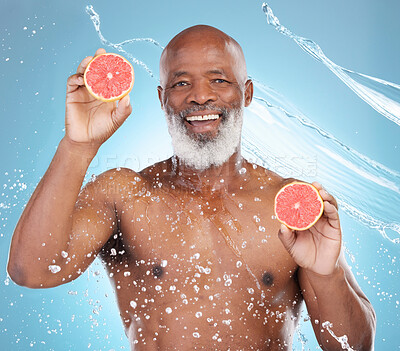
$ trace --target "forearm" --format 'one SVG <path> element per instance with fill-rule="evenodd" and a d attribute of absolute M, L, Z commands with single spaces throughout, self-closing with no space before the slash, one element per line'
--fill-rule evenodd
<path fill-rule="evenodd" d="M 49 265 L 53 264 L 53 260 L 61 256 L 61 252 L 66 248 L 72 224 L 72 216 L 77 198 L 87 169 L 97 150 L 93 148 L 86 148 L 71 142 L 64 138 L 60 143 L 51 163 L 44 176 L 39 183 L 27 205 L 15 229 L 11 244 L 8 268 L 9 273 L 13 280 L 25 286 L 30 276 L 39 279 L 41 275 L 49 272 Z"/>
<path fill-rule="evenodd" d="M 347 280 L 343 269 L 339 267 L 334 273 L 328 276 L 324 276 L 305 270 L 309 282 L 314 292 L 316 298 L 317 310 L 311 317 L 316 333 L 319 333 L 319 339 L 322 344 L 324 350 L 342 350 L 340 342 L 331 335 L 327 327 L 338 337 L 346 335 L 348 339 L 348 344 L 355 350 L 372 350 L 374 337 L 375 323 L 375 315 L 371 305 L 367 300 L 361 297 L 356 293 Z M 331 322 L 331 327 L 329 323 L 324 324 L 324 322 Z"/>

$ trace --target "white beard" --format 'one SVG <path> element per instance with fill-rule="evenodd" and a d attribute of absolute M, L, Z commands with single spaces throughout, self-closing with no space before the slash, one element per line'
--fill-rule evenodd
<path fill-rule="evenodd" d="M 189 167 L 201 171 L 209 168 L 212 166 L 220 166 L 228 160 L 238 149 L 240 145 L 241 133 L 243 118 L 243 107 L 236 108 L 229 110 L 213 107 L 215 106 L 201 106 L 198 108 L 194 108 L 184 111 L 177 115 L 168 106 L 165 112 L 170 136 L 171 135 L 174 154 L 182 162 Z M 197 111 L 206 110 L 206 109 L 222 113 L 219 129 L 217 134 L 214 138 L 207 133 L 194 135 L 190 135 L 184 123 L 184 115 Z"/>

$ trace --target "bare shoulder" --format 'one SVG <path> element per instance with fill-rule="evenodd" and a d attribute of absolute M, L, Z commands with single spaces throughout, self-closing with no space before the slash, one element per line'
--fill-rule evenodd
<path fill-rule="evenodd" d="M 138 185 L 141 182 L 142 178 L 140 174 L 128 168 L 113 168 L 91 178 L 82 189 L 79 198 L 80 201 L 91 200 L 102 200 L 106 202 L 117 202 L 120 198 L 136 192 Z"/>
<path fill-rule="evenodd" d="M 167 178 L 169 178 L 174 174 L 172 158 L 170 158 L 156 163 L 140 171 L 138 175 L 141 177 L 141 180 L 150 186 L 158 186 L 162 185 L 161 182 Z"/>
<path fill-rule="evenodd" d="M 254 183 L 260 182 L 264 184 L 266 188 L 270 189 L 272 191 L 277 191 L 285 185 L 295 181 L 302 181 L 292 177 L 287 178 L 283 177 L 275 172 L 257 164 L 253 163 L 247 161 L 248 165 L 247 169 L 250 169 L 250 173 L 253 179 L 257 179 L 258 181 Z"/>

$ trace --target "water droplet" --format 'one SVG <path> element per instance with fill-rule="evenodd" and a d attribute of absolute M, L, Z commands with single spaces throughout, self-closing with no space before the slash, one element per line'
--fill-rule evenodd
<path fill-rule="evenodd" d="M 167 314 L 171 314 L 172 313 L 172 309 L 169 307 L 168 306 L 165 310 Z"/>
<path fill-rule="evenodd" d="M 195 318 L 200 318 L 202 316 L 202 312 L 198 311 L 200 312 L 196 312 L 195 316 L 197 317 Z"/>
<path fill-rule="evenodd" d="M 244 167 L 240 169 L 239 172 L 241 174 L 245 174 L 247 172 L 246 167 L 245 169 Z"/>
<path fill-rule="evenodd" d="M 61 267 L 57 265 L 49 265 L 48 267 L 50 271 L 54 274 L 59 272 L 61 271 Z"/>
<path fill-rule="evenodd" d="M 225 285 L 226 286 L 230 286 L 232 283 L 232 279 L 228 278 L 230 279 L 225 280 L 224 286 Z"/>
<path fill-rule="evenodd" d="M 130 300 L 130 306 L 135 309 L 137 307 L 137 303 L 136 302 L 132 300 L 131 302 Z"/>
<path fill-rule="evenodd" d="M 193 337 L 198 338 L 200 338 L 200 334 L 198 332 L 194 332 L 193 335 Z"/>
<path fill-rule="evenodd" d="M 236 267 L 239 268 L 242 266 L 242 262 L 241 261 L 237 261 L 236 263 Z"/>
<path fill-rule="evenodd" d="M 254 219 L 256 223 L 260 222 L 260 218 L 256 215 L 254 215 L 253 218 Z"/>

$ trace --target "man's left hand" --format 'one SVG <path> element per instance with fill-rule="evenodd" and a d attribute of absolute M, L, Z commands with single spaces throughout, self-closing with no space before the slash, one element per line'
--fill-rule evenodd
<path fill-rule="evenodd" d="M 322 275 L 328 275 L 333 273 L 337 267 L 341 246 L 341 237 L 342 239 L 337 203 L 333 196 L 328 193 L 318 182 L 311 183 L 317 188 L 324 202 L 324 211 L 321 217 L 313 226 L 306 230 L 302 231 L 292 230 L 283 224 L 278 234 L 281 241 L 296 263 L 303 268 Z"/>

